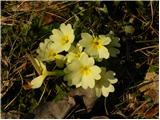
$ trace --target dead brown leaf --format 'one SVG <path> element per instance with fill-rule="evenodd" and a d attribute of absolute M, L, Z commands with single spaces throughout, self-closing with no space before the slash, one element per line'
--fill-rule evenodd
<path fill-rule="evenodd" d="M 135 112 L 132 112 L 131 116 L 136 116 L 134 115 L 141 116 L 142 116 L 149 119 L 154 117 L 157 113 L 158 115 L 159 110 L 158 112 L 158 107 L 157 107 L 159 103 L 159 97 L 158 93 L 159 89 L 158 91 L 159 87 L 159 81 L 158 79 L 159 75 L 154 72 L 147 72 L 145 78 L 144 85 L 142 82 L 140 86 L 139 84 L 139 91 L 145 95 L 151 97 L 153 101 L 153 107 L 150 108 L 148 104 L 148 101 L 146 100 L 141 103 L 139 102 L 141 101 L 138 101 L 139 105 L 134 111 Z M 156 104 L 156 108 L 155 106 Z"/>
<path fill-rule="evenodd" d="M 148 81 L 154 80 L 155 80 L 155 79 L 157 76 L 158 75 L 154 72 L 147 72 L 145 78 L 145 80 L 150 80 Z"/>
<path fill-rule="evenodd" d="M 20 119 L 20 113 L 14 110 L 7 112 L 2 112 L 1 114 L 1 118 L 4 119 Z"/>
<path fill-rule="evenodd" d="M 69 97 L 64 97 L 63 99 L 56 102 L 54 101 L 48 102 L 44 104 L 39 106 L 35 111 L 34 114 L 35 112 L 35 119 L 60 119 L 64 118 L 71 109 L 75 106 L 75 102 L 73 97 L 71 97 L 67 96 Z"/>
<path fill-rule="evenodd" d="M 155 115 L 157 115 L 159 111 L 159 105 L 157 105 L 159 104 L 155 105 L 148 110 L 144 113 L 145 115 L 146 120 L 147 119 L 151 119 L 152 118 L 153 119 Z"/>
<path fill-rule="evenodd" d="M 46 25 L 50 24 L 51 23 L 55 20 L 55 17 L 53 15 L 47 14 L 43 17 L 43 24 Z"/>
<path fill-rule="evenodd" d="M 143 101 L 145 102 L 141 104 L 140 107 L 140 108 L 137 113 L 139 116 L 144 116 L 145 111 L 147 110 L 149 106 L 148 105 L 146 101 Z"/>
<path fill-rule="evenodd" d="M 159 79 L 158 81 L 159 75 L 154 72 L 148 72 L 146 75 L 145 79 L 148 81 L 148 84 L 145 84 L 139 88 L 140 92 L 144 93 L 144 95 L 150 96 L 154 102 L 154 103 L 158 103 L 159 101 L 158 92 L 159 94 L 158 90 L 159 92 Z"/>
<path fill-rule="evenodd" d="M 33 10 L 33 8 L 37 7 L 39 3 L 37 2 L 38 3 L 33 2 L 35 3 L 27 1 L 21 1 L 23 2 L 19 2 L 19 4 L 12 6 L 11 10 L 12 8 L 12 11 L 22 11 L 26 12 L 32 10 Z"/>
<path fill-rule="evenodd" d="M 22 86 L 25 90 L 29 90 L 33 88 L 32 87 L 31 83 L 27 81 L 27 83 Z"/>
<path fill-rule="evenodd" d="M 84 89 L 80 87 L 81 88 L 78 88 L 70 92 L 71 96 L 77 96 L 75 95 L 82 96 L 83 96 L 83 100 L 88 112 L 91 111 L 91 110 L 95 103 L 97 99 L 97 96 L 96 96 L 94 91 L 92 89 L 88 88 L 89 89 Z"/>

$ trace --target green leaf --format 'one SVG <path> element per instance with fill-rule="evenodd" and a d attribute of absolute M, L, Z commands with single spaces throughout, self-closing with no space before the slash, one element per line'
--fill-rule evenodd
<path fill-rule="evenodd" d="M 67 94 L 60 86 L 56 85 L 56 89 L 57 93 L 56 97 L 54 99 L 55 101 L 59 101 L 61 99 Z"/>

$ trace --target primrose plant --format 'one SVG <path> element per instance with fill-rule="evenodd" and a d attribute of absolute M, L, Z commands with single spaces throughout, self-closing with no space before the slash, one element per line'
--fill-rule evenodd
<path fill-rule="evenodd" d="M 74 41 L 75 37 L 74 31 L 70 23 L 66 25 L 67 24 L 62 23 L 59 29 L 53 29 L 52 31 L 52 35 L 49 36 L 49 38 L 44 40 L 44 42 L 40 43 L 38 48 L 37 51 L 38 54 L 36 58 L 34 58 L 37 63 L 37 64 L 41 70 L 41 75 L 33 79 L 30 83 L 32 89 L 36 89 L 40 87 L 47 76 L 53 75 L 58 76 L 63 76 L 65 81 L 67 81 L 68 85 L 71 86 L 75 86 L 76 88 L 81 87 L 84 89 L 90 88 L 95 91 L 97 97 L 100 97 L 102 94 L 105 98 L 106 97 L 108 96 L 110 92 L 114 92 L 114 88 L 113 84 L 114 84 L 118 81 L 115 77 L 115 72 L 106 69 L 105 67 L 96 65 L 96 64 L 104 59 L 107 59 L 111 57 L 116 57 L 119 53 L 120 51 L 116 48 L 120 47 L 119 40 L 119 38 L 114 36 L 114 34 L 111 30 L 107 35 L 97 35 L 99 36 L 92 35 L 88 33 L 81 33 L 81 39 L 77 43 Z M 62 70 L 47 71 L 45 63 L 48 62 L 52 62 L 54 61 L 55 62 L 57 67 L 65 68 Z"/>

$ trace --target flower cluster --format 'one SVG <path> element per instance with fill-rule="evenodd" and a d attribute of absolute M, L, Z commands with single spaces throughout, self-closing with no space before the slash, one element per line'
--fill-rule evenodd
<path fill-rule="evenodd" d="M 43 80 L 49 75 L 56 75 L 56 73 L 55 72 L 47 71 L 45 64 L 42 62 L 46 61 L 45 62 L 55 61 L 57 66 L 65 67 L 63 71 L 64 73 L 64 80 L 67 81 L 68 85 L 71 86 L 73 85 L 77 87 L 81 87 L 85 89 L 90 88 L 95 91 L 96 95 L 99 97 L 102 95 L 106 97 L 108 96 L 109 92 L 114 92 L 114 87 L 112 84 L 116 83 L 118 81 L 115 77 L 115 73 L 114 72 L 110 70 L 108 71 L 103 67 L 96 65 L 98 59 L 99 60 L 107 59 L 110 57 L 116 57 L 116 56 L 119 52 L 120 51 L 116 48 L 120 46 L 118 37 L 114 37 L 113 31 L 106 35 L 97 35 L 99 36 L 92 35 L 88 33 L 81 33 L 81 40 L 78 41 L 80 42 L 75 43 L 74 39 L 75 39 L 74 31 L 72 28 L 71 24 L 67 24 L 62 23 L 59 29 L 53 29 L 51 34 L 48 39 L 45 39 L 45 41 L 39 44 L 39 48 L 37 50 L 38 55 L 37 57 L 40 61 L 38 65 L 41 66 L 42 72 L 42 74 L 36 78 L 31 81 L 31 84 L 33 89 L 38 88 L 42 85 Z M 53 73 L 54 74 L 49 74 L 49 73 Z"/>

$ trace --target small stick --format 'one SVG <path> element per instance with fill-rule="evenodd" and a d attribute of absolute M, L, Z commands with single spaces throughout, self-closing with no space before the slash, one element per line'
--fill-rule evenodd
<path fill-rule="evenodd" d="M 136 52 L 147 49 L 152 48 L 156 48 L 157 47 L 158 49 L 158 45 L 152 45 L 154 46 L 150 46 L 138 49 L 133 52 Z"/>

